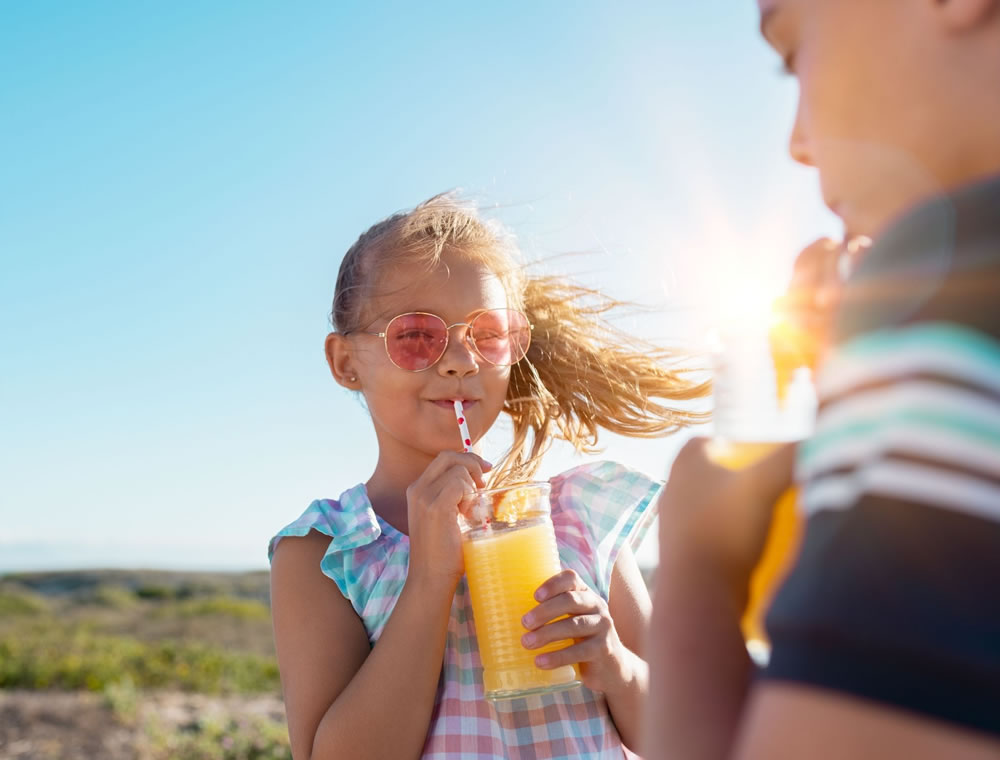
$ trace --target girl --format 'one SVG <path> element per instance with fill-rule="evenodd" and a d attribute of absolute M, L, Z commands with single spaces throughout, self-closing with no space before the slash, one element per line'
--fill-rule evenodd
<path fill-rule="evenodd" d="M 527 649 L 568 638 L 575 644 L 535 660 L 541 669 L 579 662 L 584 688 L 490 704 L 483 700 L 482 674 L 463 566 L 457 510 L 465 495 L 481 486 L 529 479 L 555 435 L 593 451 L 599 427 L 632 436 L 659 436 L 702 418 L 655 400 L 691 400 L 708 390 L 664 366 L 672 354 L 629 339 L 597 319 L 611 305 L 592 292 L 551 277 L 525 278 L 508 236 L 447 194 L 372 226 L 346 253 L 338 278 L 325 354 L 335 382 L 364 396 L 376 433 L 380 453 L 372 476 L 332 500 L 318 500 L 271 541 L 273 628 L 295 758 L 623 758 L 623 745 L 634 748 L 648 681 L 641 640 L 651 605 L 632 552 L 651 520 L 659 484 L 614 463 L 586 464 L 552 479 L 552 516 L 564 570 L 537 590 L 538 606 L 523 619 Z M 513 422 L 513 446 L 497 467 L 463 448 L 452 408 L 455 399 L 462 400 L 473 442 L 482 438 L 503 411 Z M 515 327 L 507 341 L 495 341 L 496 324 Z"/>

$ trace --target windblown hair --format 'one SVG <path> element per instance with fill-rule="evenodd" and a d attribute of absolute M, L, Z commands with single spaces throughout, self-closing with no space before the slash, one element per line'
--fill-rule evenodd
<path fill-rule="evenodd" d="M 378 295 L 378 274 L 397 263 L 423 263 L 429 272 L 439 264 L 446 249 L 480 262 L 496 274 L 505 287 L 511 307 L 523 310 L 534 328 L 527 356 L 512 368 L 504 410 L 513 422 L 513 444 L 491 474 L 492 485 L 531 479 L 554 438 L 565 439 L 580 451 L 595 452 L 600 428 L 629 437 L 657 437 L 706 420 L 707 414 L 675 404 L 707 396 L 710 381 L 693 379 L 697 371 L 682 366 L 687 355 L 635 339 L 606 321 L 605 313 L 626 305 L 561 277 L 527 274 L 513 238 L 499 223 L 481 218 L 474 207 L 447 193 L 433 197 L 411 211 L 399 213 L 370 227 L 347 252 L 339 270 L 331 317 L 334 329 L 343 335 L 365 327 L 372 316 L 362 306 Z"/>

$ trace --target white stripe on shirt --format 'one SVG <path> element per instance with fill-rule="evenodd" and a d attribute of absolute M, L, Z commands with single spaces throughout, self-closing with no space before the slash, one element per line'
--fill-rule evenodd
<path fill-rule="evenodd" d="M 832 475 L 810 483 L 804 488 L 800 502 L 805 513 L 810 516 L 824 510 L 845 510 L 855 506 L 859 499 L 866 494 L 886 497 L 923 504 L 1000 522 L 1000 486 L 970 475 L 908 462 L 887 459 L 874 462 L 851 473 Z"/>
<path fill-rule="evenodd" d="M 861 385 L 886 381 L 921 372 L 931 372 L 953 377 L 958 380 L 1000 392 L 1000 343 L 978 332 L 953 325 L 933 324 L 869 334 L 853 340 L 832 355 L 818 376 L 818 392 L 821 399 L 835 397 Z"/>
<path fill-rule="evenodd" d="M 862 463 L 874 454 L 890 449 L 931 457 L 944 463 L 953 462 L 960 467 L 980 468 L 992 474 L 1000 474 L 1000 450 L 991 440 L 1000 442 L 1000 405 L 976 391 L 927 380 L 914 380 L 891 386 L 882 386 L 846 396 L 820 412 L 815 434 L 802 450 L 799 475 L 804 479 L 824 470 Z M 926 419 L 934 415 L 945 419 Z"/>

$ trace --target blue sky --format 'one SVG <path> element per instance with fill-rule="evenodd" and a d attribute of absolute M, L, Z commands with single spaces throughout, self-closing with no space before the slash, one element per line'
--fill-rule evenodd
<path fill-rule="evenodd" d="M 799 246 L 839 228 L 820 203 L 814 173 L 790 162 L 785 147 L 797 93 L 757 34 L 753 0 L 704 0 L 699 3 L 460 3 L 52 2 L 4 4 L 0 18 L 0 568 L 138 564 L 161 567 L 264 567 L 266 539 L 316 497 L 333 496 L 368 476 L 375 460 L 374 438 L 360 404 L 330 380 L 321 353 L 337 268 L 344 250 L 375 220 L 456 186 L 515 231 L 529 260 L 574 252 L 545 266 L 661 310 L 631 324 L 646 337 L 691 345 L 728 301 L 779 287 Z M 663 477 L 682 437 L 641 443 L 609 439 L 606 455 Z M 560 450 L 546 466 L 551 473 L 577 461 Z"/>

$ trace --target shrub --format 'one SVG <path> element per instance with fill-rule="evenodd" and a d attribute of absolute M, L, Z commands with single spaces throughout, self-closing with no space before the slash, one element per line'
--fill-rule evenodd
<path fill-rule="evenodd" d="M 133 608 L 138 602 L 137 595 L 129 590 L 122 587 L 109 584 L 101 584 L 95 588 L 89 601 L 103 607 L 119 610 L 123 610 Z"/>
<path fill-rule="evenodd" d="M 178 614 L 185 617 L 212 616 L 220 616 L 243 620 L 270 620 L 270 609 L 264 604 L 258 601 L 241 599 L 228 596 L 213 596 L 206 598 L 188 600 L 178 605 L 175 610 L 163 610 L 164 614 Z"/>
<path fill-rule="evenodd" d="M 0 590 L 0 617 L 20 615 L 28 616 L 42 613 L 48 611 L 48 604 L 43 598 L 25 591 L 9 590 Z"/>
<path fill-rule="evenodd" d="M 114 682 L 105 684 L 102 690 L 102 695 L 104 703 L 112 712 L 119 721 L 126 724 L 130 724 L 135 720 L 138 708 L 139 694 L 131 677 L 126 674 Z"/>
<path fill-rule="evenodd" d="M 136 588 L 135 595 L 141 599 L 145 599 L 159 601 L 172 599 L 176 597 L 176 592 L 174 588 L 165 585 L 149 584 L 145 584 Z"/>
<path fill-rule="evenodd" d="M 275 659 L 247 653 L 230 652 L 206 645 L 178 643 L 173 641 L 143 642 L 130 637 L 97 634 L 83 628 L 72 631 L 62 631 L 45 628 L 30 636 L 0 636 L 0 688 L 23 688 L 36 689 L 55 688 L 100 691 L 129 677 L 136 688 L 172 688 L 209 694 L 274 692 L 280 687 Z"/>

